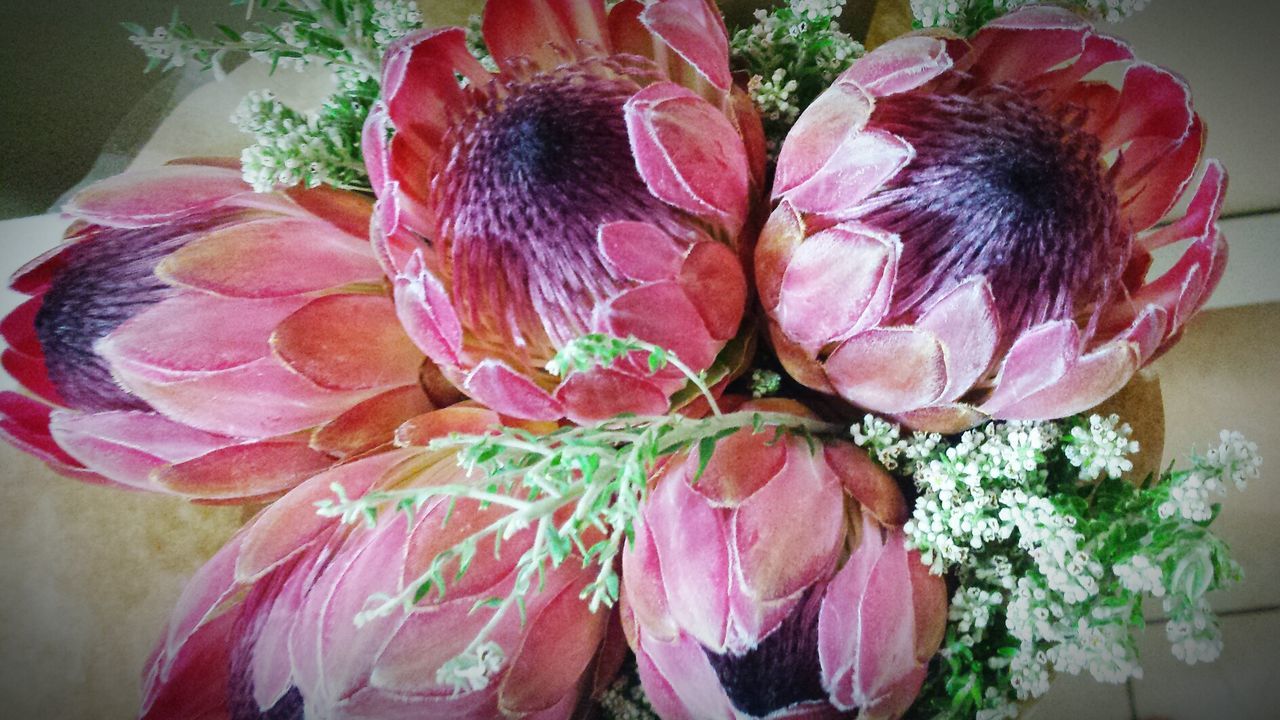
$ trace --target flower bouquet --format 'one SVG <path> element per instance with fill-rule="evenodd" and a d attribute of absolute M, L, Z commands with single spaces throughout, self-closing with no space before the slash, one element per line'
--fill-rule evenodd
<path fill-rule="evenodd" d="M 1158 391 L 1142 369 L 1174 343 L 1221 278 L 1228 250 L 1217 223 L 1227 178 L 1220 164 L 1201 159 L 1205 130 L 1184 83 L 1093 25 L 1135 12 L 1144 2 L 881 2 L 846 13 L 842 0 L 789 0 L 731 31 L 712 0 L 490 0 L 466 27 L 425 27 L 417 7 L 402 0 L 267 0 L 251 4 L 256 26 L 208 40 L 180 21 L 133 38 L 160 67 L 195 63 L 218 72 L 232 55 L 333 73 L 332 93 L 316 111 L 300 111 L 263 91 L 248 96 L 234 119 L 254 139 L 238 159 L 194 157 L 96 182 L 69 201 L 66 243 L 18 271 L 12 287 L 31 298 L 3 320 L 4 366 L 29 392 L 0 394 L 0 432 L 12 443 L 81 481 L 253 508 L 245 525 L 189 582 L 145 669 L 142 718 L 551 718 L 1014 717 L 1062 672 L 1118 683 L 1141 674 L 1135 644 L 1145 600 L 1160 598 L 1173 653 L 1190 663 L 1214 659 L 1222 644 L 1206 595 L 1240 575 L 1211 526 L 1224 487 L 1258 476 L 1257 447 L 1232 432 L 1184 469 L 1140 463 L 1128 399 Z M 1182 259 L 1153 275 L 1153 254 L 1175 248 Z"/>

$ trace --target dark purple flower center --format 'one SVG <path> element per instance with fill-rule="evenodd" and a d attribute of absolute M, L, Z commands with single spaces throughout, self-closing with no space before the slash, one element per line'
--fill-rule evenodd
<path fill-rule="evenodd" d="M 441 151 L 448 159 L 432 179 L 432 204 L 437 223 L 435 241 L 443 244 L 453 298 L 467 328 L 482 341 L 539 354 L 587 331 L 593 305 L 617 292 L 621 281 L 600 257 L 596 244 L 599 225 L 616 220 L 644 220 L 667 226 L 674 213 L 649 193 L 633 161 L 622 105 L 641 87 L 635 78 L 647 68 L 625 66 L 616 60 L 593 60 L 525 78 L 496 80 L 488 87 L 473 90 L 471 111 L 450 128 Z"/>
<path fill-rule="evenodd" d="M 168 254 L 183 246 L 202 223 L 186 223 L 137 229 L 91 227 L 82 239 L 63 252 L 64 265 L 54 276 L 34 321 L 49 377 L 69 407 L 92 412 L 150 409 L 145 402 L 122 389 L 114 380 L 106 363 L 94 350 L 95 344 L 130 318 L 173 293 L 173 289 L 154 275 L 157 264 Z"/>
<path fill-rule="evenodd" d="M 811 588 L 790 615 L 752 650 L 742 655 L 705 653 L 730 701 L 737 710 L 755 717 L 765 717 L 776 711 L 806 703 L 827 702 L 828 695 L 823 687 L 818 645 L 818 622 L 823 592 Z"/>
<path fill-rule="evenodd" d="M 915 148 L 916 158 L 860 209 L 863 220 L 899 234 L 904 247 L 891 312 L 894 322 L 910 322 L 944 291 L 974 275 L 989 279 L 1000 316 L 1005 346 L 1024 329 L 1044 321 L 1088 315 L 1111 289 L 1129 251 L 1129 234 L 1120 220 L 1116 194 L 1102 157 L 1099 140 L 1082 129 L 1080 113 L 1070 107 L 1048 111 L 1023 92 L 997 85 L 962 94 L 903 94 L 878 99 L 870 127 L 898 134 Z"/>

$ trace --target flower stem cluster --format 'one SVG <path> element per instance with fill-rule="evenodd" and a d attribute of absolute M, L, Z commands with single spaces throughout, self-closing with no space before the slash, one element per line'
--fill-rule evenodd
<path fill-rule="evenodd" d="M 222 77 L 227 58 L 240 55 L 280 68 L 304 70 L 317 65 L 334 73 L 336 89 L 315 112 L 298 112 L 263 91 L 247 96 L 231 120 L 255 141 L 242 152 L 244 179 L 260 192 L 299 185 L 310 187 L 326 184 L 345 189 L 368 190 L 368 179 L 360 154 L 360 129 L 379 91 L 380 58 L 389 44 L 420 27 L 423 21 L 416 5 L 409 0 L 232 0 L 232 4 L 266 11 L 276 16 L 277 22 L 258 21 L 252 30 L 242 33 L 226 25 L 215 25 L 221 37 L 202 38 L 175 14 L 169 25 L 149 32 L 135 24 L 127 24 L 134 42 L 149 58 L 148 70 L 159 68 L 167 70 L 192 64 Z"/>
<path fill-rule="evenodd" d="M 1206 595 L 1239 579 L 1241 572 L 1224 543 L 1208 528 L 1227 482 L 1240 487 L 1260 474 L 1257 447 L 1236 433 L 1223 432 L 1219 446 L 1193 461 L 1191 470 L 1166 472 L 1137 486 L 1124 477 L 1138 448 L 1120 418 L 1095 416 L 1055 422 L 989 424 L 952 439 L 918 432 L 907 438 L 895 425 L 870 416 L 853 428 L 853 438 L 887 468 L 913 481 L 920 495 L 905 531 L 927 565 L 956 579 L 946 639 L 913 714 L 918 717 L 994 719 L 1017 716 L 1017 702 L 1044 695 L 1053 672 L 1089 673 L 1098 681 L 1116 683 L 1141 676 L 1134 635 L 1144 626 L 1142 608 L 1145 597 L 1159 597 L 1170 620 L 1165 628 L 1175 656 L 1189 663 L 1213 660 L 1221 649 L 1220 632 Z"/>
<path fill-rule="evenodd" d="M 501 615 L 514 607 L 524 616 L 524 597 L 546 571 L 572 558 L 599 571 L 580 594 L 593 610 L 614 605 L 620 594 L 616 560 L 626 540 L 633 538 L 633 528 L 648 492 L 648 480 L 658 463 L 671 455 L 697 450 L 704 468 L 719 440 L 742 429 L 804 436 L 838 433 L 838 426 L 783 413 L 741 412 L 721 413 L 705 382 L 669 351 L 641 341 L 593 334 L 568 344 L 548 366 L 561 376 L 609 364 L 633 353 L 646 353 L 651 371 L 657 372 L 669 366 L 680 370 L 702 393 L 713 414 L 701 419 L 675 414 L 656 416 L 621 416 L 592 425 L 563 427 L 541 435 L 516 427 L 495 428 L 490 433 L 474 435 L 455 434 L 430 442 L 427 452 L 455 451 L 459 464 L 478 480 L 474 484 L 434 485 L 373 492 L 352 500 L 335 484 L 336 499 L 321 502 L 319 513 L 349 521 L 376 522 L 382 508 L 389 506 L 412 515 L 434 498 L 470 499 L 483 505 L 507 507 L 511 511 L 433 558 L 426 571 L 395 595 L 371 597 L 371 606 L 356 619 L 362 622 L 400 610 L 409 611 L 433 593 L 442 598 L 453 581 L 445 573 L 456 562 L 462 574 L 482 542 L 492 542 L 495 553 L 516 534 L 532 528 L 532 546 L 517 560 L 515 585 L 508 597 L 488 599 L 481 604 L 494 610 L 492 620 L 461 654 L 442 669 L 441 681 L 468 688 L 501 651 L 490 643 L 487 630 L 496 626 Z"/>
<path fill-rule="evenodd" d="M 756 10 L 754 24 L 737 31 L 732 38 L 731 49 L 735 65 L 747 73 L 749 90 L 762 115 L 771 154 L 775 156 L 783 138 L 804 109 L 865 51 L 862 45 L 840 30 L 838 20 L 844 9 L 845 0 L 790 0 L 771 11 Z"/>
<path fill-rule="evenodd" d="M 971 34 L 988 22 L 1025 5 L 1044 2 L 1044 0 L 911 0 L 910 4 L 917 27 L 946 27 L 964 35 Z M 1059 0 L 1057 4 L 1083 12 L 1093 19 L 1117 22 L 1145 8 L 1150 0 Z"/>

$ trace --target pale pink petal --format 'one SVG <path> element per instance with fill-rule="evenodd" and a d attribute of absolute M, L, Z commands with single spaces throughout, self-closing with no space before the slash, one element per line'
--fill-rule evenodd
<path fill-rule="evenodd" d="M 95 183 L 78 194 L 63 208 L 66 213 L 94 222 L 115 227 L 146 227 L 174 221 L 179 218 L 216 207 L 234 196 L 253 192 L 235 170 L 217 167 L 185 165 L 167 165 L 157 168 L 116 175 Z"/>
<path fill-rule="evenodd" d="M 1027 330 L 1014 343 L 1008 353 L 996 381 L 994 391 L 981 407 L 982 411 L 992 414 L 1058 381 L 1074 366 L 1081 351 L 1079 328 L 1069 319 L 1042 324 Z"/>
<path fill-rule="evenodd" d="M 830 469 L 841 481 L 846 491 L 856 500 L 863 510 L 869 512 L 881 525 L 903 525 L 909 516 L 909 510 L 900 490 L 892 477 L 863 450 L 847 443 L 826 443 L 822 450 L 823 458 Z"/>
<path fill-rule="evenodd" d="M 773 316 L 787 335 L 802 345 L 818 346 L 853 335 L 881 320 L 890 295 L 901 245 L 894 237 L 866 231 L 856 226 L 840 225 L 810 236 L 795 251 L 782 279 L 779 302 Z"/>
<path fill-rule="evenodd" d="M 943 39 L 922 35 L 902 37 L 884 44 L 857 60 L 841 75 L 840 79 L 854 82 L 873 96 L 880 97 L 907 92 L 920 87 L 949 70 L 954 66 Z"/>
<path fill-rule="evenodd" d="M 671 617 L 666 597 L 661 567 L 655 543 L 647 524 L 643 520 L 634 525 L 634 539 L 628 542 L 622 554 L 622 571 L 626 581 L 622 583 L 621 591 L 624 613 L 633 613 L 635 620 L 645 627 L 646 632 L 660 639 L 668 640 L 675 638 L 679 630 Z"/>
<path fill-rule="evenodd" d="M 892 415 L 893 419 L 906 427 L 924 432 L 934 432 L 944 434 L 956 434 L 972 428 L 989 420 L 989 416 L 974 406 L 963 403 L 939 403 L 931 406 Z"/>
<path fill-rule="evenodd" d="M 364 242 L 346 234 L 327 223 L 289 218 L 277 218 L 239 224 L 209 233 L 169 255 L 157 266 L 157 275 L 170 282 L 225 296 L 248 298 L 272 298 L 314 292 L 349 283 L 379 281 L 382 277 L 381 270 Z"/>
<path fill-rule="evenodd" d="M 1064 9 L 1045 6 L 1036 6 L 1003 16 L 989 23 L 971 39 L 974 62 L 971 71 L 990 84 L 1024 81 L 1035 78 L 1041 74 L 1081 55 L 1092 29 L 1088 22 L 1076 14 Z"/>
<path fill-rule="evenodd" d="M 919 318 L 916 325 L 934 333 L 942 343 L 945 351 L 948 385 L 941 397 L 955 400 L 965 394 L 991 367 L 1000 336 L 999 319 L 990 285 L 985 279 L 979 276 L 964 282 L 940 298 Z"/>
<path fill-rule="evenodd" d="M 171 463 L 187 461 L 234 443 L 235 439 L 198 430 L 153 413 L 130 412 L 80 413 L 62 411 L 53 413 L 50 422 L 50 432 L 60 446 L 90 469 L 118 482 L 141 489 L 158 490 L 151 478 L 152 471 Z"/>
<path fill-rule="evenodd" d="M 714 217 L 734 236 L 745 221 L 748 203 L 750 173 L 745 149 L 736 131 L 724 114 L 688 89 L 668 82 L 658 82 L 632 96 L 623 107 L 635 163 L 650 192 L 664 201 L 694 214 Z"/>
<path fill-rule="evenodd" d="M 838 151 L 841 145 L 864 128 L 872 112 L 874 100 L 863 87 L 842 77 L 819 97 L 802 113 L 784 141 L 779 154 L 772 192 L 775 198 L 784 195 L 812 178 Z"/>
<path fill-rule="evenodd" d="M 792 204 L 784 198 L 768 219 L 757 241 L 753 259 L 756 289 L 763 307 L 772 315 L 780 302 L 781 285 L 786 270 L 796 250 L 805 240 L 805 226 L 803 220 Z"/>
<path fill-rule="evenodd" d="M 828 379 L 842 397 L 868 410 L 879 412 L 894 413 L 915 409 L 937 401 L 947 386 L 945 352 L 938 338 L 928 331 L 909 328 L 878 328 L 854 336 L 837 347 L 825 364 Z"/>
<path fill-rule="evenodd" d="M 1119 391 L 1139 368 L 1140 359 L 1136 343 L 1120 340 L 1105 345 L 1084 356 L 1062 377 L 1048 387 L 992 412 L 994 418 L 1015 420 L 1034 420 L 1059 418 L 1088 410 Z"/>
<path fill-rule="evenodd" d="M 646 692 L 664 720 L 734 720 L 739 717 L 725 693 L 703 649 L 694 638 L 684 635 L 673 641 L 663 641 L 647 635 L 641 630 L 637 656 L 640 676 Z"/>
<path fill-rule="evenodd" d="M 548 392 L 504 362 L 494 359 L 486 359 L 477 365 L 467 376 L 463 384 L 463 389 L 468 395 L 500 413 L 530 420 L 556 420 L 564 415 L 564 406 Z"/>
<path fill-rule="evenodd" d="M 361 245 L 368 232 L 372 214 L 373 202 L 364 194 L 342 190 L 325 184 L 314 187 L 295 186 L 282 192 L 304 212 L 294 214 L 321 220 L 328 223 L 350 237 L 360 240 Z"/>
<path fill-rule="evenodd" d="M 397 315 L 409 336 L 427 356 L 438 363 L 458 365 L 462 342 L 462 327 L 447 291 L 438 278 L 426 268 L 423 254 L 421 249 L 414 251 L 403 274 L 396 279 L 394 292 Z"/>
<path fill-rule="evenodd" d="M 848 137 L 813 176 L 784 195 L 799 211 L 837 217 L 880 189 L 914 158 L 915 152 L 911 145 L 895 135 L 879 130 L 858 132 Z"/>
<path fill-rule="evenodd" d="M 679 273 L 686 249 L 666 232 L 657 226 L 645 222 L 629 221 L 618 221 L 602 225 L 598 232 L 598 244 L 601 255 L 619 272 L 627 278 L 642 281 L 655 281 L 673 278 Z"/>

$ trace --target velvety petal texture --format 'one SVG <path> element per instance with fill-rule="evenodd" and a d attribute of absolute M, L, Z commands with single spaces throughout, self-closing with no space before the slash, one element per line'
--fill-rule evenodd
<path fill-rule="evenodd" d="M 411 516 L 388 509 L 372 527 L 320 516 L 315 511 L 317 501 L 334 498 L 336 485 L 350 498 L 422 484 L 454 484 L 470 482 L 451 453 L 429 453 L 420 446 L 406 445 L 365 455 L 310 476 L 259 514 L 197 574 L 184 592 L 148 667 L 143 717 L 156 719 L 201 717 L 410 719 L 415 718 L 570 718 L 581 700 L 616 674 L 617 653 L 600 656 L 612 615 L 591 612 L 578 595 L 595 574 L 574 557 L 552 570 L 526 596 L 526 621 L 512 610 L 490 631 L 489 638 L 503 649 L 504 661 L 487 680 L 461 692 L 437 678 L 438 669 L 462 650 L 490 620 L 492 610 L 473 610 L 477 601 L 511 592 L 515 562 L 529 547 L 532 533 L 524 532 L 506 540 L 499 555 L 483 549 L 443 598 L 430 594 L 411 613 L 400 608 L 357 625 L 356 619 L 376 593 L 395 593 L 422 573 L 436 555 L 495 520 L 506 509 L 440 498 Z M 500 423 L 495 413 L 466 405 L 416 416 L 401 437 L 480 431 Z"/>
<path fill-rule="evenodd" d="M 775 439 L 767 426 L 760 434 L 745 430 L 720 441 L 700 474 L 698 455 L 673 460 L 657 477 L 634 540 L 623 553 L 623 625 L 635 654 L 646 694 L 662 716 L 708 719 L 827 717 L 855 709 L 869 717 L 900 717 L 919 692 L 927 663 L 940 645 L 948 609 L 943 578 L 931 575 L 905 543 L 906 505 L 893 480 L 860 450 L 847 442 L 814 448 L 798 437 Z M 790 401 L 762 401 L 743 405 L 741 409 L 809 415 L 806 409 Z"/>
<path fill-rule="evenodd" d="M 604 0 L 505 0 L 486 4 L 481 31 L 499 69 L 488 72 L 468 52 L 459 28 L 429 29 L 404 37 L 389 50 L 384 64 L 383 101 L 372 111 L 365 129 L 364 150 L 377 200 L 374 235 L 378 258 L 394 282 L 397 316 L 416 345 L 469 395 L 514 418 L 586 422 L 622 412 L 664 413 L 683 384 L 628 365 L 587 377 L 555 378 L 543 368 L 563 345 L 591 331 L 633 336 L 672 349 L 691 368 L 724 376 L 739 369 L 713 366 L 742 323 L 749 291 L 739 252 L 754 234 L 753 219 L 763 191 L 764 148 L 757 115 L 729 72 L 727 31 L 711 0 L 625 1 L 606 9 Z"/>
<path fill-rule="evenodd" d="M 436 406 L 426 393 L 423 354 L 400 325 L 391 292 L 367 235 L 372 206 L 367 197 L 326 189 L 257 194 L 241 180 L 235 160 L 191 160 L 109 178 L 82 191 L 65 208 L 74 219 L 63 246 L 28 265 L 13 278 L 12 286 L 32 297 L 0 323 L 5 342 L 4 365 L 40 402 L 11 392 L 0 396 L 0 433 L 66 475 L 138 489 L 164 491 L 215 503 L 274 498 L 333 462 L 384 442 L 401 422 Z"/>
<path fill-rule="evenodd" d="M 910 34 L 886 43 L 857 61 L 803 113 L 781 148 L 773 190 L 777 205 L 755 249 L 755 275 L 775 351 L 790 374 L 801 383 L 921 430 L 957 432 L 988 419 L 1053 419 L 1089 409 L 1120 389 L 1131 376 L 1170 346 L 1219 281 L 1227 250 L 1217 223 L 1227 177 L 1217 161 L 1200 162 L 1205 132 L 1183 80 L 1167 70 L 1136 61 L 1128 47 L 1067 10 L 1038 5 L 1010 13 L 966 40 L 929 33 Z M 1159 278 L 1147 278 L 1152 250 L 1174 244 L 1185 247 L 1183 260 Z M 1184 216 L 1161 224 L 1198 177 Z M 1105 74 L 1094 72 L 1109 64 L 1120 70 Z"/>

